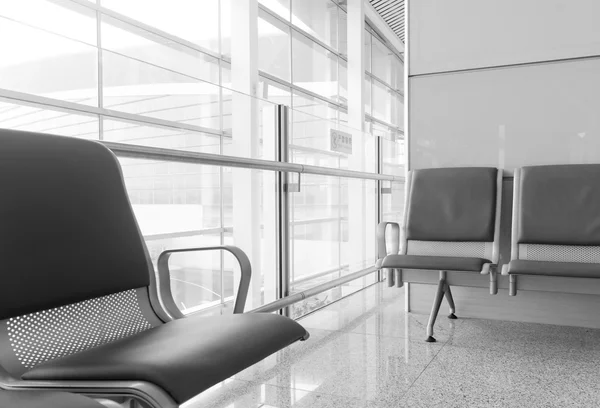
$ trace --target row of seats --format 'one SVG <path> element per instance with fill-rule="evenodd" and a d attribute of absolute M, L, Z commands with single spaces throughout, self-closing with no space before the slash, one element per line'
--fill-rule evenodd
<path fill-rule="evenodd" d="M 134 399 L 145 407 L 174 408 L 207 389 L 296 341 L 308 339 L 309 333 L 294 320 L 276 314 L 242 313 L 251 273 L 249 261 L 242 251 L 233 247 L 208 248 L 232 252 L 239 262 L 242 275 L 233 314 L 213 317 L 183 316 L 175 306 L 169 290 L 168 257 L 173 251 L 167 251 L 159 258 L 158 271 L 154 269 L 127 195 L 119 162 L 113 153 L 100 143 L 80 139 L 0 129 L 0 256 L 2 263 L 0 270 L 0 389 L 13 390 L 18 393 L 0 392 L 0 398 L 45 403 L 47 408 L 72 406 L 80 401 L 68 396 L 64 403 L 60 403 L 63 396 L 55 394 L 17 394 L 26 390 L 46 389 L 81 392 L 108 398 L 126 397 L 125 407 Z M 204 248 L 192 248 L 185 251 L 208 250 Z"/>
<path fill-rule="evenodd" d="M 389 285 L 402 286 L 402 269 L 435 270 L 441 274 L 427 329 L 427 342 L 434 342 L 433 327 L 444 295 L 450 306 L 450 318 L 456 318 L 454 301 L 446 277 L 447 272 L 476 272 L 490 275 L 491 294 L 497 294 L 497 270 L 498 266 L 502 185 L 502 171 L 495 168 L 440 168 L 413 170 L 408 175 L 404 221 L 401 229 L 397 223 L 381 223 L 378 228 L 379 267 L 387 270 Z M 600 164 L 529 166 L 515 170 L 512 214 L 511 259 L 502 267 L 502 275 L 509 275 L 509 295 L 516 295 L 517 275 L 587 278 L 600 278 Z M 391 255 L 387 254 L 385 237 L 386 229 L 391 226 L 395 236 Z"/>

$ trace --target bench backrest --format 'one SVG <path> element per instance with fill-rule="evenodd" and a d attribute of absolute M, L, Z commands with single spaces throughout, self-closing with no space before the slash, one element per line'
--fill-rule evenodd
<path fill-rule="evenodd" d="M 476 257 L 491 260 L 497 259 L 497 246 L 499 234 L 499 222 L 502 175 L 496 168 L 445 168 L 413 170 L 409 172 L 403 236 L 407 255 L 418 255 Z"/>

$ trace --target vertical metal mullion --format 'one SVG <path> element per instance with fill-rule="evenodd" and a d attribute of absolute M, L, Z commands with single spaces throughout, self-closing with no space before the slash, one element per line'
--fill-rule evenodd
<path fill-rule="evenodd" d="M 97 48 L 97 54 L 98 62 L 97 60 L 98 90 L 98 107 L 103 109 L 103 70 L 102 51 L 101 28 L 101 12 L 98 10 L 96 10 L 96 14 Z M 99 126 L 99 139 L 101 142 L 104 138 L 103 116 L 98 114 Z"/>
<path fill-rule="evenodd" d="M 279 171 L 276 177 L 276 220 L 277 262 L 277 290 L 279 299 L 289 296 L 290 292 L 290 220 L 288 182 L 289 174 L 286 172 Z M 289 161 L 289 108 L 285 105 L 279 104 L 276 108 L 276 160 L 284 163 Z M 279 313 L 289 317 L 290 313 L 289 307 L 285 307 Z"/>
<path fill-rule="evenodd" d="M 221 133 L 219 141 L 220 146 L 220 155 L 224 154 L 223 112 L 222 69 L 222 49 L 221 26 L 222 15 L 221 2 L 220 0 L 218 3 L 218 40 L 219 58 L 218 62 L 219 70 L 219 125 Z M 225 245 L 224 205 L 224 188 L 223 167 L 219 166 L 220 212 L 220 225 L 221 229 L 220 236 L 220 244 Z M 224 251 L 220 251 L 220 286 L 221 304 L 225 304 L 224 287 Z"/>
<path fill-rule="evenodd" d="M 382 181 L 377 179 L 377 190 L 376 205 L 377 211 L 376 218 L 377 226 L 383 219 L 383 208 L 382 185 Z M 382 148 L 381 137 L 376 136 L 376 141 L 377 173 L 380 174 L 382 173 L 383 165 L 383 155 Z M 380 282 L 382 281 L 382 275 L 381 270 L 377 270 L 377 281 Z"/>

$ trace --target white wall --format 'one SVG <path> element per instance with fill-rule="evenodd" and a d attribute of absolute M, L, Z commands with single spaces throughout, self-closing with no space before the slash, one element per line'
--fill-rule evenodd
<path fill-rule="evenodd" d="M 600 0 L 458 0 L 450 2 L 441 0 L 412 0 L 409 6 L 409 107 L 411 168 L 485 165 L 503 167 L 510 170 L 523 165 L 534 164 L 600 162 L 600 27 L 596 20 L 600 13 Z"/>

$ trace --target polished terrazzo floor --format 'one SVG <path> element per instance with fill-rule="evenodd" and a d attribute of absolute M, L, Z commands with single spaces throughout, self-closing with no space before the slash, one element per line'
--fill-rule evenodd
<path fill-rule="evenodd" d="M 403 291 L 378 284 L 331 305 L 299 321 L 311 332 L 310 340 L 296 344 L 263 361 L 204 393 L 190 403 L 189 407 L 234 408 L 324 408 L 339 407 L 358 408 L 407 407 L 600 407 L 600 330 L 547 325 L 460 318 L 460 305 L 457 305 L 459 320 L 449 320 L 441 313 L 435 328 L 436 343 L 424 343 L 427 315 L 405 314 Z"/>

